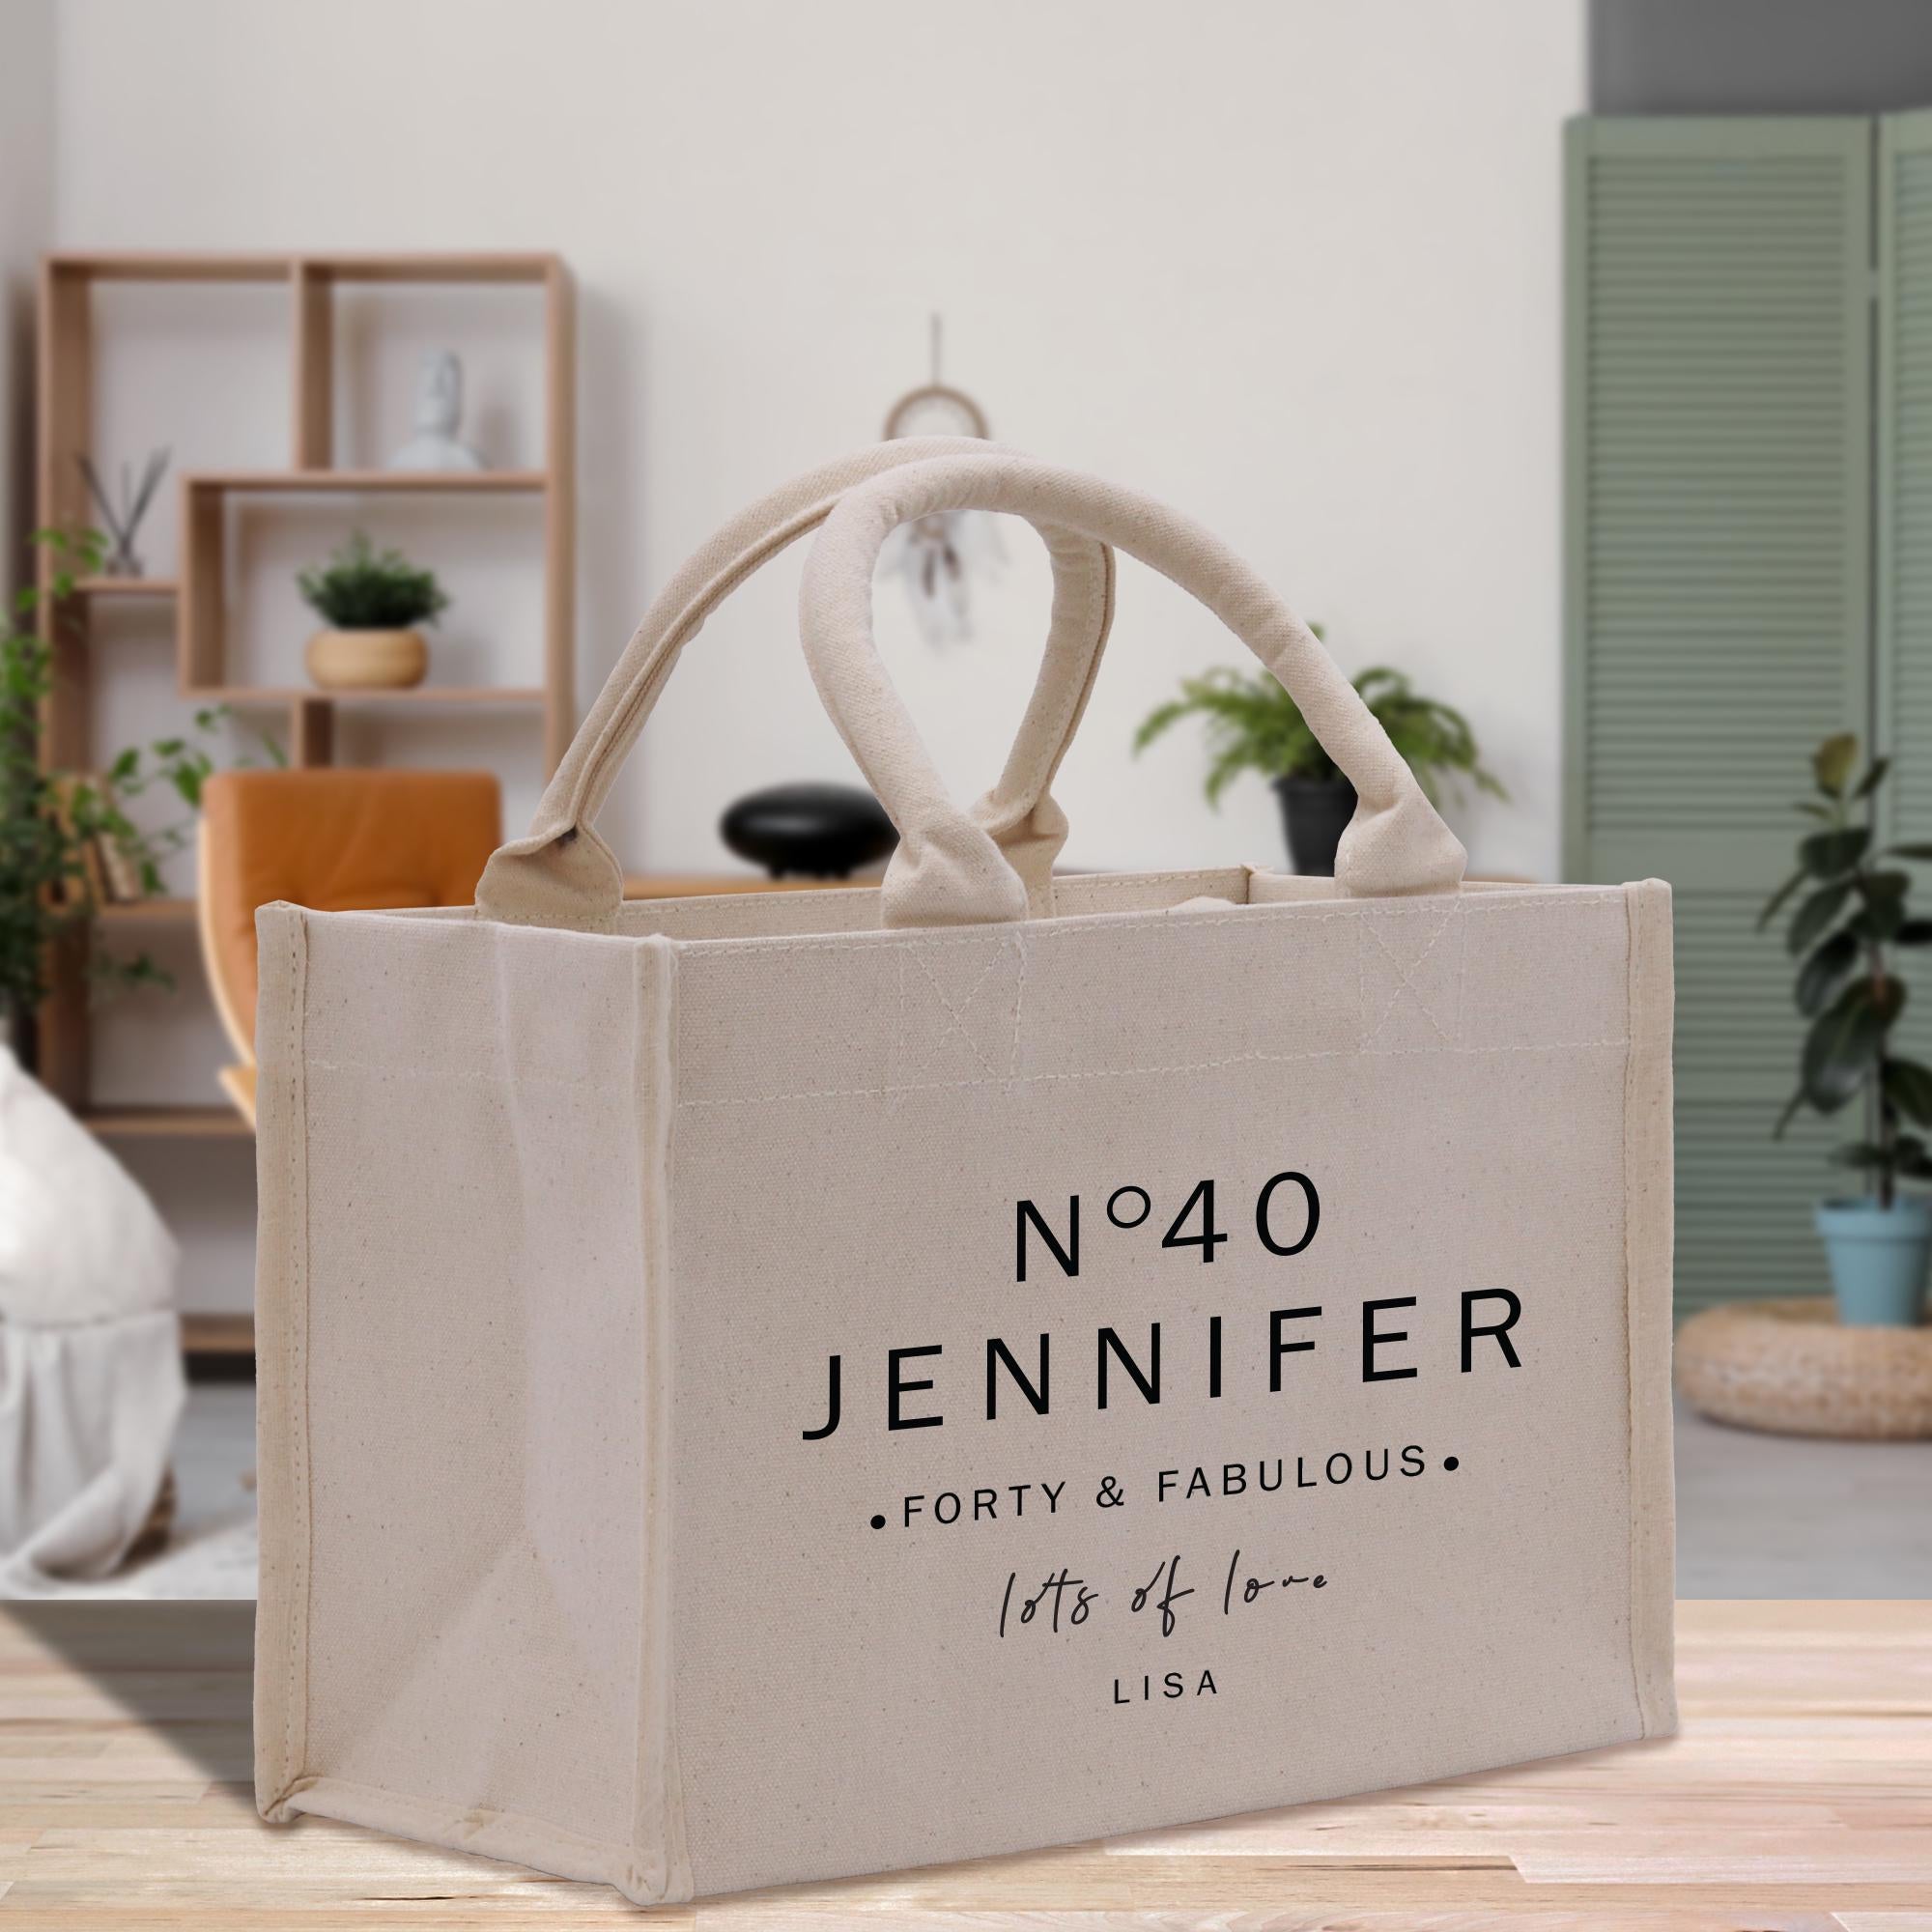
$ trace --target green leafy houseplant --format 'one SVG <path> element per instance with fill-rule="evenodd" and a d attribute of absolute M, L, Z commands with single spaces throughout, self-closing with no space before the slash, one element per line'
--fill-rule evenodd
<path fill-rule="evenodd" d="M 1138 728 L 1133 745 L 1136 754 L 1184 718 L 1197 715 L 1206 721 L 1211 756 L 1206 781 L 1207 799 L 1216 806 L 1229 783 L 1242 772 L 1253 771 L 1267 778 L 1340 781 L 1343 776 L 1314 735 L 1293 697 L 1266 671 L 1246 673 L 1223 668 L 1181 681 L 1181 696 L 1155 708 Z M 1407 676 L 1388 667 L 1375 667 L 1355 677 L 1354 686 L 1434 804 L 1445 783 L 1456 789 L 1465 781 L 1499 799 L 1508 796 L 1500 781 L 1483 765 L 1471 726 L 1460 710 L 1415 692 Z"/>
<path fill-rule="evenodd" d="M 39 531 L 34 538 L 59 560 L 46 591 L 30 586 L 16 593 L 9 620 L 0 620 L 0 1010 L 17 1041 L 47 988 L 48 955 L 55 943 L 92 919 L 100 901 L 92 859 L 105 843 L 128 862 L 148 895 L 162 891 L 161 864 L 187 841 L 189 820 L 148 831 L 134 825 L 123 804 L 156 786 L 194 812 L 213 761 L 206 747 L 182 735 L 123 751 L 99 777 L 47 771 L 41 756 L 39 728 L 54 681 L 54 649 L 38 628 L 43 611 L 72 594 L 75 574 L 100 570 L 106 544 L 98 532 Z M 146 953 L 119 959 L 97 952 L 91 962 L 97 986 L 104 989 L 169 980 Z M 227 719 L 224 706 L 196 713 L 195 733 L 209 735 Z M 278 746 L 262 739 L 270 758 L 283 763 Z"/>
<path fill-rule="evenodd" d="M 1242 772 L 1253 771 L 1270 780 L 1280 802 L 1294 869 L 1305 874 L 1332 874 L 1338 846 L 1357 804 L 1353 787 L 1321 747 L 1293 696 L 1266 671 L 1243 672 L 1224 668 L 1182 681 L 1180 696 L 1157 707 L 1142 724 L 1133 742 L 1136 753 L 1186 717 L 1197 716 L 1206 722 L 1210 753 L 1206 795 L 1216 808 L 1228 784 Z M 1426 795 L 1435 803 L 1445 782 L 1458 790 L 1464 780 L 1499 798 L 1507 795 L 1500 781 L 1483 765 L 1472 729 L 1461 711 L 1415 692 L 1405 673 L 1378 666 L 1357 676 L 1354 687 L 1409 766 Z"/>
<path fill-rule="evenodd" d="M 413 566 L 396 550 L 376 551 L 365 533 L 358 530 L 322 565 L 301 571 L 297 580 L 301 596 L 326 623 L 339 630 L 403 630 L 422 622 L 434 624 L 449 601 L 431 571 Z"/>
<path fill-rule="evenodd" d="M 1889 949 L 1932 947 L 1932 920 L 1908 916 L 1910 874 L 1886 861 L 1932 859 L 1932 844 L 1903 843 L 1875 850 L 1870 826 L 1855 822 L 1885 780 L 1889 761 L 1877 757 L 1854 783 L 1859 740 L 1849 732 L 1826 739 L 1812 757 L 1816 793 L 1795 809 L 1820 825 L 1799 842 L 1799 867 L 1766 904 L 1757 923 L 1761 931 L 1803 888 L 1785 933 L 1789 952 L 1799 962 L 1794 1001 L 1809 1024 L 1802 1049 L 1800 1084 L 1773 1131 L 1780 1138 L 1800 1108 L 1833 1117 L 1862 1094 L 1866 1102 L 1865 1136 L 1837 1149 L 1834 1159 L 1864 1174 L 1867 1192 L 1881 1209 L 1892 1208 L 1899 1178 L 1932 1179 L 1932 1154 L 1923 1136 L 1907 1128 L 1932 1126 L 1932 1067 L 1891 1052 L 1890 1038 L 1907 1003 L 1907 988 L 1891 970 Z"/>

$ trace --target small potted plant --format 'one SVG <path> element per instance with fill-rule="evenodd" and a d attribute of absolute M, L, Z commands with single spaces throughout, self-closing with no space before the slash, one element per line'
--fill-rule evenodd
<path fill-rule="evenodd" d="M 1788 952 L 1799 962 L 1794 1000 L 1808 1025 L 1801 1054 L 1800 1084 L 1773 1131 L 1780 1137 L 1801 1107 L 1833 1117 L 1862 1097 L 1865 1137 L 1836 1149 L 1833 1159 L 1864 1175 L 1862 1197 L 1826 1199 L 1815 1208 L 1842 1323 L 1863 1326 L 1914 1326 L 1921 1318 L 1932 1241 L 1932 1200 L 1900 1192 L 1899 1180 L 1932 1179 L 1932 1151 L 1918 1129 L 1932 1125 L 1932 1068 L 1890 1051 L 1891 1035 L 1906 1005 L 1907 987 L 1891 971 L 1888 949 L 1932 947 L 1932 921 L 1907 915 L 1911 875 L 1886 861 L 1932 859 L 1932 844 L 1898 844 L 1875 851 L 1870 826 L 1859 822 L 1887 775 L 1888 760 L 1875 758 L 1857 781 L 1858 741 L 1851 733 L 1826 739 L 1812 758 L 1817 796 L 1796 806 L 1820 827 L 1799 841 L 1797 869 L 1766 905 L 1758 922 L 1761 930 L 1802 888 L 1786 932 Z"/>
<path fill-rule="evenodd" d="M 313 681 L 323 689 L 403 688 L 420 684 L 427 668 L 427 645 L 416 625 L 435 622 L 449 603 L 432 572 L 414 567 L 396 550 L 378 552 L 359 529 L 324 565 L 301 571 L 297 582 L 303 598 L 327 626 L 311 637 L 305 652 L 306 667 Z"/>
<path fill-rule="evenodd" d="M 1195 714 L 1206 719 L 1211 758 L 1206 781 L 1207 798 L 1216 807 L 1227 785 L 1242 771 L 1256 771 L 1270 780 L 1282 806 L 1288 845 L 1297 873 L 1332 876 L 1337 847 L 1356 806 L 1356 792 L 1315 737 L 1293 697 L 1266 671 L 1245 673 L 1223 668 L 1181 681 L 1181 696 L 1159 706 L 1141 724 L 1133 744 L 1136 753 L 1182 719 Z M 1406 675 L 1385 666 L 1362 671 L 1353 684 L 1434 804 L 1443 781 L 1463 780 L 1500 799 L 1508 796 L 1501 782 L 1483 764 L 1471 727 L 1460 710 L 1416 693 Z"/>

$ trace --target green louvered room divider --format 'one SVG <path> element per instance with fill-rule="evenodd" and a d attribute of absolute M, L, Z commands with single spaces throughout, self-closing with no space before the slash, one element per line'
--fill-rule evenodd
<path fill-rule="evenodd" d="M 1769 1134 L 1795 1083 L 1800 1033 L 1781 939 L 1754 930 L 1758 907 L 1790 869 L 1812 747 L 1832 729 L 1851 728 L 1896 758 L 1885 830 L 1932 838 L 1932 112 L 1879 118 L 1579 120 L 1568 131 L 1565 874 L 1579 881 L 1662 876 L 1675 885 L 1677 928 L 1677 1292 L 1680 1313 L 1734 1296 L 1824 1292 L 1810 1206 L 1837 1178 L 1824 1157 L 1843 1127 L 1804 1115 L 1781 1143 Z M 1932 1059 L 1932 971 L 1905 1026 L 1917 1054 Z"/>
<path fill-rule="evenodd" d="M 1888 835 L 1918 840 L 1932 839 L 1932 111 L 1886 117 L 1878 126 L 1876 203 L 1877 403 L 1874 411 L 1877 492 L 1876 723 L 1881 744 L 1898 762 L 1886 792 Z M 1919 1014 L 1918 1046 L 1932 1046 L 1932 1014 Z M 1918 891 L 1932 887 L 1932 875 L 1920 873 Z"/>

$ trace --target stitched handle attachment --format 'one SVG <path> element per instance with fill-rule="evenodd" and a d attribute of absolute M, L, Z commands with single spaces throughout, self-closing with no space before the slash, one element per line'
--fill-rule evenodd
<path fill-rule="evenodd" d="M 885 538 L 901 522 L 953 510 L 1005 511 L 1135 555 L 1195 596 L 1236 635 L 1293 696 L 1319 741 L 1356 787 L 1360 803 L 1337 851 L 1336 879 L 1343 893 L 1358 896 L 1453 892 L 1461 885 L 1466 857 L 1381 727 L 1312 633 L 1242 560 L 1199 525 L 1147 497 L 1076 472 L 1007 453 L 969 461 L 943 455 L 879 475 L 849 490 L 827 517 L 808 560 L 801 591 L 802 635 L 815 683 L 830 715 L 902 835 L 883 885 L 882 922 L 889 927 L 1009 922 L 1027 918 L 1038 901 L 983 823 L 953 806 L 878 654 L 872 631 L 872 576 Z M 1085 702 L 1085 691 L 1041 707 L 1065 718 L 1069 738 Z M 1042 688 L 1068 675 L 1055 664 L 1042 668 Z"/>
<path fill-rule="evenodd" d="M 725 526 L 677 573 L 650 607 L 582 723 L 539 803 L 529 834 L 501 846 L 487 865 L 476 894 L 479 913 L 493 920 L 595 930 L 611 926 L 622 904 L 623 873 L 613 854 L 592 827 L 617 772 L 651 712 L 678 657 L 722 600 L 758 567 L 823 521 L 845 490 L 886 469 L 939 458 L 968 466 L 1001 458 L 1000 446 L 968 439 L 905 439 L 872 446 L 810 472 L 761 499 Z M 1040 916 L 1050 910 L 1050 870 L 1068 828 L 1048 786 L 1084 705 L 1112 619 L 1113 556 L 1101 544 L 1051 526 L 1040 526 L 1055 575 L 1052 615 L 1041 670 L 1004 774 L 971 814 Z"/>

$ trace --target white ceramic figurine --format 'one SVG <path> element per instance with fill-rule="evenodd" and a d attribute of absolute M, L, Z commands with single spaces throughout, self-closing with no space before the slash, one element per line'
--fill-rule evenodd
<path fill-rule="evenodd" d="M 391 458 L 389 468 L 400 470 L 432 471 L 480 470 L 486 468 L 482 455 L 457 436 L 463 406 L 463 374 L 461 360 L 453 351 L 426 351 L 419 371 L 413 422 L 414 434 Z"/>

